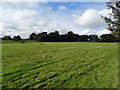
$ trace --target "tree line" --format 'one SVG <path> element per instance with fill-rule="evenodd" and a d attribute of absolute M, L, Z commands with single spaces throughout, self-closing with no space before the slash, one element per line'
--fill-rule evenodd
<path fill-rule="evenodd" d="M 58 31 L 54 31 L 56 32 L 51 32 L 48 34 L 47 32 L 43 32 L 38 34 L 32 33 L 31 34 L 27 40 L 34 40 L 40 42 L 117 42 L 120 40 L 114 36 L 115 35 L 109 34 L 103 34 L 99 37 L 96 35 L 82 35 L 76 34 L 71 31 L 70 31 L 66 34 L 62 34 L 60 35 Z M 18 36 L 14 36 L 12 39 L 10 36 L 5 36 L 1 39 L 4 40 L 11 40 L 18 41 L 23 40 L 20 36 L 19 34 Z"/>

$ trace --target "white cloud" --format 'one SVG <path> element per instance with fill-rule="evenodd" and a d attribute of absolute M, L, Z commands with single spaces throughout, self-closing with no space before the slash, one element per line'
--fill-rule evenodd
<path fill-rule="evenodd" d="M 28 38 L 29 35 L 33 32 L 37 32 L 37 31 L 41 32 L 45 29 L 43 28 L 46 27 L 49 23 L 50 22 L 49 19 L 44 16 L 41 15 L 42 13 L 40 9 L 38 8 L 42 8 L 42 4 L 44 3 L 33 3 L 29 2 L 25 3 L 27 2 L 21 3 L 19 2 L 15 3 L 17 2 L 12 3 L 14 2 L 5 2 L 7 3 L 3 3 L 2 11 L 1 9 L 0 12 L 0 29 L 2 32 L 2 36 L 9 35 L 13 37 L 15 35 L 20 35 L 24 38 Z M 49 10 L 53 9 L 49 7 L 48 7 Z M 43 9 L 42 12 L 44 9 L 43 7 Z"/>
<path fill-rule="evenodd" d="M 109 17 L 110 16 L 109 13 L 112 13 L 112 10 L 104 9 L 99 12 L 100 15 Z"/>
<path fill-rule="evenodd" d="M 99 28 L 105 26 L 106 23 L 104 21 L 101 17 L 100 14 L 103 13 L 93 9 L 88 9 L 81 15 L 73 14 L 73 22 L 82 27 L 89 28 L 94 28 L 92 29 Z"/>
<path fill-rule="evenodd" d="M 25 38 L 29 36 L 29 34 L 33 33 L 31 32 L 36 32 L 36 30 L 42 31 L 41 27 L 42 28 L 45 27 L 49 22 L 48 18 L 43 17 L 45 16 L 40 15 L 39 11 L 33 10 L 20 10 L 15 12 L 11 15 L 12 14 L 6 15 L 5 16 L 7 17 L 3 17 L 8 19 L 4 19 L 3 22 L 0 23 L 0 29 L 2 29 L 3 36 L 4 35 L 10 35 L 10 33 L 12 37 L 13 36 L 17 34 L 19 34 L 23 37 Z M 7 14 L 9 13 L 4 13 Z M 36 27 L 38 28 L 35 28 Z M 25 36 L 26 35 L 28 36 Z"/>
<path fill-rule="evenodd" d="M 42 16 L 40 15 L 38 11 L 32 10 L 22 10 L 24 11 L 19 11 L 15 13 L 12 17 L 12 20 L 19 25 L 23 27 L 32 27 L 32 25 L 35 26 L 39 25 L 37 24 L 42 25 L 46 23 L 46 19 Z"/>
<path fill-rule="evenodd" d="M 88 29 L 86 30 L 81 31 L 80 35 L 83 35 L 91 33 L 90 32 L 90 30 Z"/>
<path fill-rule="evenodd" d="M 58 10 L 66 10 L 68 9 L 64 6 L 60 6 L 59 5 Z"/>
<path fill-rule="evenodd" d="M 23 36 L 21 37 L 24 38 L 28 38 L 31 33 L 34 32 L 39 33 L 43 31 L 52 32 L 57 30 L 61 33 L 67 33 L 67 32 L 72 30 L 75 33 L 82 34 L 80 35 L 85 34 L 95 33 L 99 34 L 107 32 L 108 31 L 104 31 L 106 30 L 100 31 L 103 29 L 96 29 L 98 28 L 105 27 L 104 22 L 100 16 L 100 14 L 102 14 L 106 12 L 108 10 L 104 10 L 98 11 L 93 9 L 89 9 L 84 12 L 83 15 L 80 15 L 80 13 L 75 13 L 74 11 L 73 18 L 74 23 L 73 24 L 71 15 L 61 12 L 52 12 L 52 7 L 41 7 L 43 6 L 39 3 L 4 3 L 4 10 L 0 10 L 0 21 L 1 19 L 0 26 L 0 30 L 2 30 L 2 32 L 3 36 L 8 35 L 12 36 L 17 35 Z M 65 10 L 68 9 L 64 6 L 59 6 L 59 10 Z M 77 25 L 79 26 L 76 26 Z M 98 31 L 95 31 L 96 30 Z"/>
<path fill-rule="evenodd" d="M 60 21 L 55 19 L 53 14 L 53 16 L 52 15 L 48 16 L 48 12 L 45 16 L 45 14 L 43 15 L 38 11 L 40 10 L 36 10 L 24 9 L 25 10 L 18 9 L 14 10 L 10 9 L 6 9 L 2 12 L 4 13 L 4 18 L 1 18 L 0 16 L 0 19 L 2 19 L 2 22 L 0 22 L 0 30 L 2 30 L 2 34 L 3 36 L 8 35 L 12 36 L 13 37 L 15 35 L 19 35 L 23 38 L 28 38 L 29 36 L 32 32 L 39 33 L 44 31 L 51 32 L 58 30 L 61 34 L 62 33 L 66 32 L 64 25 L 63 27 L 58 24 L 62 23 Z M 54 17 L 51 20 L 51 16 Z"/>
<path fill-rule="evenodd" d="M 106 34 L 110 34 L 110 31 L 106 29 L 104 29 L 97 32 L 98 35 Z"/>
<path fill-rule="evenodd" d="M 81 15 L 80 15 L 77 13 L 78 11 L 72 15 L 73 17 L 73 23 L 75 23 L 77 27 L 81 28 L 80 32 L 81 31 L 80 35 L 81 34 L 98 34 L 96 35 L 109 34 L 110 32 L 110 31 L 104 28 L 107 28 L 107 26 L 106 22 L 102 19 L 101 15 L 104 16 L 109 17 L 110 15 L 108 14 L 112 12 L 110 11 L 112 10 L 104 9 L 100 11 L 93 9 L 88 9 Z"/>

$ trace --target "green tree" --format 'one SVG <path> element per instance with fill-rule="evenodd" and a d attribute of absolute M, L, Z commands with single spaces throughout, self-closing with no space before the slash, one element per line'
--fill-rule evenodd
<path fill-rule="evenodd" d="M 47 39 L 49 42 L 59 42 L 60 38 L 59 32 L 57 31 L 53 32 L 52 32 L 48 34 Z"/>
<path fill-rule="evenodd" d="M 69 31 L 66 35 L 66 41 L 69 42 L 75 42 L 76 40 L 76 35 L 71 31 Z"/>
<path fill-rule="evenodd" d="M 46 40 L 46 35 L 43 31 L 43 33 L 39 33 L 35 38 L 36 41 L 41 42 L 45 42 Z"/>
<path fill-rule="evenodd" d="M 88 41 L 93 42 L 97 42 L 99 39 L 97 35 L 89 35 L 88 37 Z"/>
<path fill-rule="evenodd" d="M 115 42 L 116 41 L 116 37 L 115 37 L 111 34 L 102 34 L 100 37 L 100 41 L 103 42 Z"/>
<path fill-rule="evenodd" d="M 4 40 L 12 40 L 11 36 L 5 36 L 1 39 Z"/>
<path fill-rule="evenodd" d="M 109 17 L 104 16 L 106 17 L 102 16 L 102 17 L 107 23 L 108 24 L 108 28 L 106 28 L 112 32 L 110 33 L 114 35 L 114 36 L 118 38 L 119 41 L 120 39 L 120 0 L 116 1 L 115 3 L 115 1 L 111 2 L 113 1 L 109 2 L 106 2 L 107 5 L 109 10 L 112 10 L 112 13 L 109 13 L 110 17 Z"/>
<path fill-rule="evenodd" d="M 78 41 L 81 42 L 87 42 L 88 40 L 88 35 L 80 35 Z"/>
<path fill-rule="evenodd" d="M 65 35 L 63 34 L 61 35 L 60 36 L 60 40 L 61 42 L 65 42 L 66 40 L 66 33 Z"/>
<path fill-rule="evenodd" d="M 18 41 L 22 39 L 21 38 L 18 34 L 17 36 L 14 36 L 13 39 L 14 41 Z"/>
<path fill-rule="evenodd" d="M 34 34 L 33 32 L 29 37 L 30 40 L 34 40 L 36 36 L 35 32 Z"/>

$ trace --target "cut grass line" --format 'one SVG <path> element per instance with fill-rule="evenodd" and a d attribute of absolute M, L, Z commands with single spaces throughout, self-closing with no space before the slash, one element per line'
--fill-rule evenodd
<path fill-rule="evenodd" d="M 46 82 L 48 80 L 52 79 L 61 75 L 68 72 L 73 71 L 72 69 L 75 69 L 74 66 L 70 68 L 66 70 L 65 70 L 62 72 L 57 74 L 53 74 L 53 75 L 41 80 L 40 81 L 35 83 L 35 84 L 40 83 Z M 90 64 L 95 63 L 97 63 L 95 61 L 97 61 L 96 59 L 93 61 L 95 62 L 93 62 L 89 64 L 83 66 L 82 68 L 83 68 L 90 65 Z M 75 67 L 78 69 L 79 67 L 80 66 Z M 80 69 L 81 69 L 81 68 L 80 67 Z M 81 75 L 82 75 L 82 74 L 81 73 Z"/>
<path fill-rule="evenodd" d="M 12 82 L 13 82 L 20 79 L 22 77 L 18 77 L 24 75 L 25 73 L 26 72 L 22 73 L 21 73 L 10 79 L 8 80 Z M 78 66 L 76 68 L 73 64 L 73 67 L 69 68 L 69 70 L 73 70 L 71 69 L 75 67 L 76 69 L 78 68 L 87 66 L 93 63 L 98 60 L 100 59 L 98 58 L 96 59 L 95 59 L 89 63 L 84 65 Z M 36 68 L 37 67 L 30 69 L 29 69 L 32 73 L 33 70 L 38 69 L 38 67 Z M 67 70 L 68 72 L 68 68 L 66 71 L 65 69 L 62 73 L 66 72 Z M 39 65 L 39 69 L 41 67 L 43 66 L 40 66 Z M 85 60 L 81 61 L 82 64 L 83 61 Z M 17 79 L 14 78 L 17 77 Z M 49 65 L 48 63 L 47 65 Z M 44 66 L 46 65 L 42 65 Z M 76 60 L 76 62 L 77 62 L 77 61 Z M 86 62 L 85 61 L 85 63 L 86 63 Z M 14 80 L 11 80 L 12 79 Z M 31 70 L 32 70 L 32 71 L 31 71 Z"/>
<path fill-rule="evenodd" d="M 5 74 L 3 74 L 3 78 L 4 76 L 7 76 L 12 74 L 15 74 L 18 73 L 19 75 L 17 75 L 9 79 L 9 80 L 14 79 L 15 77 L 18 77 L 29 71 L 34 70 L 46 66 L 47 65 L 53 64 L 58 62 L 64 61 L 70 59 L 70 58 L 67 58 L 64 60 L 63 58 L 62 60 L 57 60 L 52 62 L 50 62 L 40 65 L 36 67 L 30 68 L 30 69 L 26 69 L 26 70 L 19 70 L 15 72 L 12 72 L 12 73 L 5 73 Z M 22 73 L 20 73 L 21 71 Z M 35 66 L 35 65 L 34 66 Z M 20 74 L 19 73 L 20 73 Z"/>
<path fill-rule="evenodd" d="M 79 74 L 75 76 L 76 71 L 77 72 L 78 72 L 82 69 L 80 68 L 77 69 L 79 70 L 74 71 L 74 73 L 72 72 L 74 74 L 69 75 L 69 77 L 61 83 L 58 84 L 61 85 L 65 83 L 65 82 L 70 80 L 72 77 L 76 77 L 85 75 L 92 71 L 93 70 L 101 65 L 103 65 L 101 64 L 105 62 L 101 62 L 96 65 L 92 66 L 92 65 L 88 67 L 90 68 L 86 69 L 86 67 L 84 70 L 84 67 L 82 71 L 84 72 L 77 73 Z M 65 72 L 63 72 L 56 75 L 52 75 L 54 76 L 52 77 L 53 78 L 49 77 L 33 84 L 35 85 L 33 87 L 39 86 L 37 84 L 41 83 L 45 83 L 46 82 L 51 80 L 49 79 L 57 78 L 60 76 L 61 76 L 66 73 L 70 72 L 73 70 L 68 70 Z M 44 88 L 43 85 L 42 88 Z M 40 85 L 39 87 L 41 87 Z"/>

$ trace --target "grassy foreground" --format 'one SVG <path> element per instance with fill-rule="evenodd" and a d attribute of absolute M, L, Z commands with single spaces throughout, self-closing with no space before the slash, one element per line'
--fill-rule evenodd
<path fill-rule="evenodd" d="M 70 42 L 38 42 L 34 42 L 30 43 L 23 43 L 25 44 L 17 43 L 3 43 L 2 46 L 2 51 L 3 57 L 2 55 L 3 61 L 3 75 L 2 79 L 3 79 L 2 85 L 3 87 L 12 88 L 22 88 L 26 87 L 35 88 L 116 88 L 118 83 L 118 44 L 116 43 L 90 43 Z"/>

